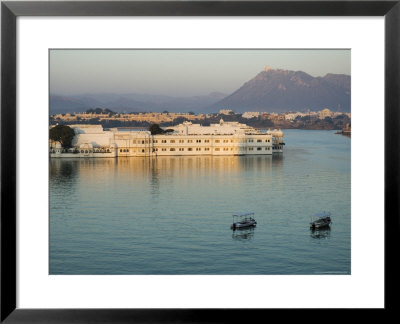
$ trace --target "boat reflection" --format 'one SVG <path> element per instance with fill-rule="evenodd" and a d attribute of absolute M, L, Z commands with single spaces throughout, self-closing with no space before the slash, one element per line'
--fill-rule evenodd
<path fill-rule="evenodd" d="M 253 227 L 251 228 L 245 228 L 241 229 L 239 228 L 234 231 L 233 230 L 232 239 L 241 241 L 246 240 L 251 240 L 253 237 L 255 228 Z"/>
<path fill-rule="evenodd" d="M 318 229 L 311 229 L 310 232 L 310 236 L 315 239 L 326 239 L 330 238 L 331 230 L 331 228 L 327 227 L 328 228 Z"/>

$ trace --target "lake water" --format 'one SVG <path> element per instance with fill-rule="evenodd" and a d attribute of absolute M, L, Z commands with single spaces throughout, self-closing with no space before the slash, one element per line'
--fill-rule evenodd
<path fill-rule="evenodd" d="M 50 247 L 49 274 L 351 274 L 350 162 L 351 139 L 328 131 L 285 130 L 285 145 L 283 154 L 271 156 L 185 157 L 78 159 L 50 159 Z M 232 212 L 254 211 L 258 226 L 252 230 L 231 231 Z M 309 229 L 310 215 L 326 210 L 332 213 L 331 229 L 314 232 Z"/>

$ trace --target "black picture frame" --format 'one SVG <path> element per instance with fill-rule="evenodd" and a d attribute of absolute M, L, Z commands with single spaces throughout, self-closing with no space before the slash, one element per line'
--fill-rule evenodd
<path fill-rule="evenodd" d="M 399 281 L 394 261 L 398 256 L 397 250 L 400 226 L 399 215 L 399 161 L 400 149 L 399 145 L 400 71 L 400 1 L 318 1 L 146 1 L 124 1 L 120 2 L 104 1 L 79 2 L 73 1 L 2 1 L 1 6 L 1 242 L 1 322 L 10 323 L 110 323 L 151 322 L 162 323 L 235 322 L 247 318 L 246 322 L 266 321 L 265 312 L 277 310 L 202 309 L 16 309 L 17 292 L 16 281 L 16 209 L 17 175 L 16 136 L 17 131 L 16 118 L 16 43 L 17 39 L 16 20 L 18 16 L 384 16 L 385 20 L 385 191 L 385 306 L 383 310 L 375 310 L 380 314 L 395 310 L 397 305 L 395 295 Z M 301 316 L 306 312 L 297 312 Z"/>

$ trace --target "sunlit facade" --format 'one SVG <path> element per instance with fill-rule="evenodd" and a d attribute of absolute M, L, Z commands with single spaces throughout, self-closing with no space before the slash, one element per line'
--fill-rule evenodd
<path fill-rule="evenodd" d="M 246 125 L 236 122 L 225 122 L 221 119 L 220 123 L 207 126 L 185 122 L 177 126 L 169 128 L 169 132 L 165 134 L 153 135 L 148 131 L 134 131 L 120 130 L 116 128 L 105 130 L 100 125 L 71 125 L 76 134 L 72 144 L 72 148 L 66 150 L 62 148 L 59 143 L 50 143 L 50 157 L 105 157 L 160 156 L 215 155 L 221 156 L 238 155 L 267 155 L 283 152 L 283 131 L 277 130 L 262 132 Z"/>

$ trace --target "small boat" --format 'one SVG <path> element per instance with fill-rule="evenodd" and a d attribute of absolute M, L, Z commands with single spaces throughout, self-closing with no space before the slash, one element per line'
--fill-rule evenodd
<path fill-rule="evenodd" d="M 312 220 L 310 223 L 310 229 L 317 229 L 327 227 L 329 227 L 332 222 L 331 221 L 331 216 L 330 212 L 327 212 L 323 211 L 325 212 L 315 214 L 312 216 Z"/>
<path fill-rule="evenodd" d="M 231 225 L 231 229 L 234 230 L 239 229 L 252 227 L 256 226 L 257 223 L 254 218 L 253 219 L 254 213 L 252 212 L 246 212 L 242 213 L 237 213 L 232 215 L 233 219 L 233 224 Z"/>

